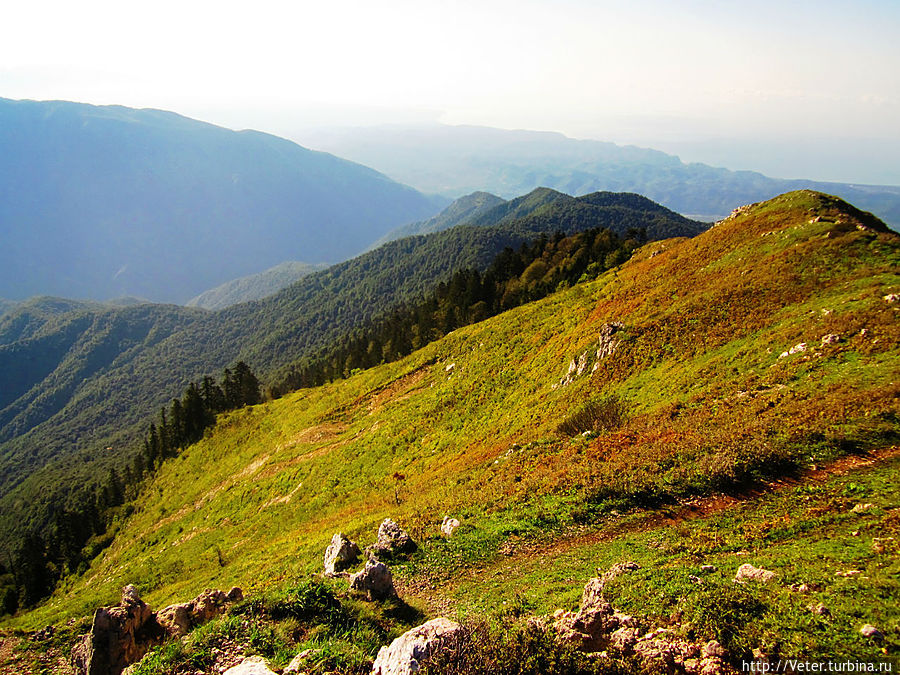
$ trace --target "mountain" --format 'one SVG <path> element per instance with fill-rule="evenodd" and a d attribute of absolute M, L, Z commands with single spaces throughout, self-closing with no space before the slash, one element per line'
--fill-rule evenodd
<path fill-rule="evenodd" d="M 39 294 L 103 300 L 128 295 L 168 302 L 183 302 L 223 282 L 268 268 L 289 259 L 339 261 L 355 255 L 392 228 L 430 216 L 445 205 L 368 168 L 258 131 L 232 131 L 163 111 L 59 102 L 0 100 L 0 228 L 4 244 L 0 251 L 0 294 L 15 301 Z"/>
<path fill-rule="evenodd" d="M 323 650 L 318 666 L 367 673 L 380 644 L 432 616 L 459 617 L 472 641 L 450 655 L 482 666 L 430 672 L 634 672 L 643 662 L 605 662 L 652 630 L 644 659 L 671 657 L 667 640 L 718 654 L 735 668 L 763 645 L 769 657 L 894 658 L 900 651 L 896 630 L 897 450 L 900 238 L 872 216 L 828 195 L 801 190 L 741 210 L 698 236 L 649 243 L 614 271 L 455 332 L 401 360 L 220 417 L 213 432 L 159 469 L 102 555 L 47 605 L 16 620 L 18 626 L 34 628 L 86 615 L 118 598 L 122 585 L 131 582 L 154 608 L 185 600 L 208 588 L 249 588 L 249 600 L 202 634 L 208 636 L 264 620 L 272 643 L 257 638 L 256 649 L 280 664 L 310 645 Z M 321 580 L 322 553 L 337 531 L 366 547 L 385 517 L 400 523 L 420 546 L 416 553 L 387 560 L 402 600 L 373 604 L 348 591 L 346 579 Z M 591 668 L 570 669 L 545 653 L 575 660 L 577 649 L 561 647 L 549 625 L 573 619 L 585 582 L 594 576 L 609 607 L 593 615 L 633 627 L 632 642 L 595 646 Z M 512 658 L 530 657 L 533 669 L 489 668 L 512 649 Z M 747 565 L 769 571 L 769 581 L 733 580 Z M 198 659 L 211 648 L 197 636 L 178 644 Z M 348 629 L 368 617 L 395 632 Z M 446 515 L 462 523 L 450 538 L 439 533 Z M 867 623 L 880 628 L 878 639 L 859 632 Z"/>
<path fill-rule="evenodd" d="M 273 294 L 297 281 L 308 274 L 326 268 L 328 264 L 320 263 L 316 264 L 293 261 L 287 261 L 259 273 L 230 281 L 204 292 L 187 302 L 186 306 L 213 310 L 222 309 L 238 303 L 261 299 Z"/>
<path fill-rule="evenodd" d="M 311 274 L 271 297 L 214 312 L 173 306 L 145 305 L 116 311 L 105 309 L 65 313 L 23 332 L 20 339 L 0 347 L 0 377 L 16 383 L 6 389 L 0 415 L 0 537 L 46 515 L 49 504 L 74 486 L 102 475 L 106 468 L 136 449 L 135 441 L 162 406 L 181 394 L 188 382 L 219 373 L 240 358 L 269 383 L 286 367 L 329 346 L 352 329 L 406 301 L 417 299 L 460 268 L 485 270 L 500 252 L 557 232 L 572 233 L 596 227 L 610 227 L 624 234 L 628 229 L 646 227 L 647 236 L 693 235 L 706 227 L 634 195 L 597 195 L 574 198 L 547 189 L 523 197 L 517 208 L 495 215 L 499 221 L 511 213 L 528 216 L 493 225 L 459 226 L 444 231 L 397 240 L 351 260 Z M 27 362 L 42 364 L 40 369 L 26 367 Z"/>
<path fill-rule="evenodd" d="M 408 224 L 392 230 L 372 246 L 376 248 L 385 242 L 419 234 L 425 234 L 446 229 L 471 220 L 475 217 L 507 201 L 489 193 L 479 191 L 466 195 L 455 200 L 440 213 L 426 220 Z"/>
<path fill-rule="evenodd" d="M 787 191 L 808 188 L 835 194 L 876 214 L 896 229 L 900 226 L 900 187 L 834 183 L 772 178 L 750 171 L 732 171 L 697 163 L 685 164 L 678 157 L 654 150 L 591 140 L 576 140 L 557 133 L 432 124 L 416 126 L 390 126 L 314 131 L 303 135 L 304 142 L 379 169 L 395 179 L 427 192 L 454 197 L 481 189 L 507 198 L 525 193 L 541 185 L 575 195 L 607 190 L 637 192 L 673 210 L 703 220 L 718 220 L 742 204 L 764 200 Z"/>

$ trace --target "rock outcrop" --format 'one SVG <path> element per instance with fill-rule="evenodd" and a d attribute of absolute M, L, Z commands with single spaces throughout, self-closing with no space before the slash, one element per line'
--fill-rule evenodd
<path fill-rule="evenodd" d="M 380 649 L 373 666 L 372 675 L 413 675 L 440 650 L 457 648 L 463 636 L 463 631 L 460 625 L 446 618 L 436 618 L 408 631 L 396 639 L 391 644 Z"/>
<path fill-rule="evenodd" d="M 123 588 L 120 605 L 96 609 L 90 633 L 84 635 L 72 649 L 72 666 L 77 675 L 119 675 L 128 666 L 139 661 L 150 648 L 160 643 L 167 637 L 181 637 L 191 629 L 222 613 L 227 603 L 243 599 L 240 588 L 233 588 L 228 593 L 218 590 L 206 590 L 191 602 L 172 605 L 155 613 L 140 598 L 134 586 L 129 585 Z"/>
<path fill-rule="evenodd" d="M 616 611 L 603 597 L 604 588 L 609 581 L 639 567 L 633 563 L 616 564 L 599 576 L 589 580 L 584 589 L 578 612 L 556 611 L 552 627 L 559 639 L 572 643 L 580 650 L 591 653 L 602 652 L 614 652 L 639 658 L 648 671 L 671 673 L 688 673 L 692 675 L 722 675 L 734 672 L 724 661 L 725 651 L 717 641 L 701 643 L 688 640 L 678 636 L 674 630 L 658 629 L 647 631 L 635 617 Z"/>
<path fill-rule="evenodd" d="M 142 658 L 147 651 L 165 637 L 165 632 L 157 622 L 151 608 L 141 600 L 133 585 L 124 586 L 119 605 L 99 608 L 95 613 L 90 633 L 84 635 L 72 650 L 72 667 L 80 675 L 119 675 L 124 668 Z"/>
<path fill-rule="evenodd" d="M 240 588 L 234 587 L 227 593 L 220 590 L 208 589 L 189 602 L 171 605 L 157 612 L 156 619 L 170 637 L 180 637 L 186 634 L 192 629 L 223 613 L 227 604 L 244 599 Z"/>
<path fill-rule="evenodd" d="M 341 533 L 337 533 L 333 535 L 331 542 L 327 548 L 324 555 L 324 575 L 330 577 L 341 576 L 341 573 L 348 569 L 357 563 L 361 552 L 357 544 L 350 540 Z"/>
<path fill-rule="evenodd" d="M 417 549 L 417 545 L 406 532 L 392 519 L 388 518 L 381 523 L 378 531 L 376 543 L 365 550 L 369 558 L 389 560 L 399 555 L 411 553 Z"/>
<path fill-rule="evenodd" d="M 397 596 L 394 587 L 391 572 L 383 562 L 370 560 L 365 565 L 364 569 L 350 577 L 350 589 L 365 592 L 369 600 L 382 600 Z"/>

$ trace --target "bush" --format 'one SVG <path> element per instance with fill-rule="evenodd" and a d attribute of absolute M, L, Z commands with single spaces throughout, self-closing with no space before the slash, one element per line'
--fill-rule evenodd
<path fill-rule="evenodd" d="M 422 670 L 423 675 L 493 675 L 499 673 L 506 675 L 610 675 L 636 672 L 635 664 L 627 661 L 600 659 L 592 659 L 577 651 L 571 644 L 559 641 L 553 631 L 518 621 L 499 623 L 492 625 L 485 621 L 465 624 L 463 637 L 456 648 L 439 652 Z"/>
<path fill-rule="evenodd" d="M 557 431 L 565 436 L 569 437 L 588 432 L 596 432 L 600 433 L 615 430 L 623 425 L 627 417 L 627 405 L 616 396 L 610 395 L 598 400 L 590 401 L 581 408 L 558 425 Z"/>

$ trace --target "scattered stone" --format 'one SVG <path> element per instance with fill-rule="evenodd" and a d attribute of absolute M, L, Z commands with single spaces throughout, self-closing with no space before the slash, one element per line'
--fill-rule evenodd
<path fill-rule="evenodd" d="M 704 583 L 702 579 L 699 577 L 695 575 L 688 575 L 688 580 L 695 584 L 700 584 Z"/>
<path fill-rule="evenodd" d="M 373 664 L 372 675 L 413 675 L 440 650 L 457 648 L 463 637 L 462 626 L 446 618 L 436 618 L 408 631 L 396 639 L 388 646 L 381 647 Z"/>
<path fill-rule="evenodd" d="M 383 521 L 379 528 L 376 543 L 366 549 L 367 557 L 379 559 L 383 558 L 388 560 L 401 554 L 407 554 L 417 550 L 417 545 L 408 534 L 392 519 L 388 518 Z"/>
<path fill-rule="evenodd" d="M 779 358 L 785 358 L 785 357 L 799 353 L 805 352 L 807 348 L 807 343 L 799 343 L 792 347 L 787 351 L 781 353 Z"/>
<path fill-rule="evenodd" d="M 350 540 L 341 533 L 335 533 L 331 541 L 324 554 L 324 572 L 325 576 L 332 577 L 341 576 L 341 572 L 351 567 L 358 562 L 361 552 L 357 544 Z"/>
<path fill-rule="evenodd" d="M 596 349 L 589 349 L 570 361 L 566 375 L 558 382 L 553 385 L 553 389 L 571 384 L 578 377 L 587 371 L 589 364 L 593 361 L 593 366 L 589 372 L 593 373 L 598 369 L 600 362 L 613 354 L 621 344 L 621 339 L 616 335 L 626 328 L 624 324 L 617 322 L 605 323 L 600 329 Z"/>
<path fill-rule="evenodd" d="M 293 675 L 301 673 L 301 668 L 306 661 L 322 651 L 319 649 L 305 649 L 300 652 L 294 657 L 286 668 L 282 671 L 282 675 Z"/>
<path fill-rule="evenodd" d="M 862 571 L 854 569 L 855 570 L 850 570 L 835 572 L 835 576 L 847 578 L 857 576 L 862 574 Z"/>
<path fill-rule="evenodd" d="M 865 624 L 860 628 L 860 632 L 864 637 L 879 640 L 883 639 L 884 637 L 883 633 L 879 629 L 874 626 L 870 624 Z"/>
<path fill-rule="evenodd" d="M 861 503 L 854 506 L 850 512 L 858 514 L 865 513 L 876 507 L 871 503 Z"/>
<path fill-rule="evenodd" d="M 701 652 L 702 656 L 706 658 L 716 657 L 720 658 L 724 658 L 727 652 L 717 640 L 711 640 L 702 647 Z"/>
<path fill-rule="evenodd" d="M 714 565 L 710 565 L 708 564 L 706 565 L 702 565 L 700 569 L 701 569 L 702 572 L 707 573 L 712 573 L 716 572 L 718 568 Z"/>
<path fill-rule="evenodd" d="M 96 609 L 91 630 L 72 648 L 72 667 L 80 675 L 120 675 L 124 668 L 140 660 L 149 649 L 163 640 L 165 632 L 156 621 L 150 608 L 140 598 L 134 586 L 130 585 L 124 587 L 119 605 Z"/>
<path fill-rule="evenodd" d="M 390 571 L 384 562 L 368 560 L 364 569 L 350 577 L 350 589 L 365 592 L 369 600 L 382 600 L 397 596 Z"/>
<path fill-rule="evenodd" d="M 807 594 L 811 592 L 818 591 L 820 590 L 820 585 L 813 583 L 803 583 L 801 584 L 792 584 L 790 588 L 794 591 L 803 594 Z"/>
<path fill-rule="evenodd" d="M 839 335 L 833 334 L 827 334 L 821 338 L 821 345 L 823 346 L 840 343 L 841 339 Z"/>
<path fill-rule="evenodd" d="M 897 552 L 898 548 L 896 541 L 893 537 L 888 537 L 886 538 L 874 538 L 873 541 L 872 548 L 874 553 L 879 554 L 892 553 Z"/>
<path fill-rule="evenodd" d="M 900 301 L 900 294 L 896 293 L 891 293 L 893 294 L 888 294 L 883 297 L 884 300 L 889 303 L 894 303 Z"/>
<path fill-rule="evenodd" d="M 264 658 L 257 656 L 245 657 L 239 664 L 238 664 L 225 671 L 223 675 L 277 675 L 268 666 Z"/>
<path fill-rule="evenodd" d="M 440 530 L 443 536 L 449 538 L 453 535 L 454 530 L 460 526 L 460 522 L 458 519 L 445 516 L 442 523 Z"/>
<path fill-rule="evenodd" d="M 749 563 L 745 563 L 738 568 L 735 578 L 735 581 L 741 582 L 750 580 L 755 581 L 768 582 L 775 578 L 775 572 L 756 567 Z"/>
<path fill-rule="evenodd" d="M 824 617 L 830 615 L 830 611 L 827 607 L 820 603 L 816 604 L 811 604 L 807 606 L 807 609 L 813 613 Z"/>

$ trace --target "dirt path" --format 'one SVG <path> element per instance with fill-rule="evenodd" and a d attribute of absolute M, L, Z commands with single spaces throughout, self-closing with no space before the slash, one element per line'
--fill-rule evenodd
<path fill-rule="evenodd" d="M 443 584 L 405 580 L 398 583 L 398 591 L 414 598 L 431 613 L 441 613 L 452 610 L 454 603 L 450 596 L 460 581 L 485 581 L 498 565 L 514 569 L 535 558 L 552 559 L 573 548 L 609 541 L 627 533 L 677 525 L 683 521 L 703 518 L 760 498 L 775 491 L 792 488 L 803 483 L 821 483 L 834 476 L 840 476 L 900 456 L 900 446 L 888 446 L 863 455 L 850 455 L 820 466 L 803 470 L 794 475 L 775 480 L 736 495 L 721 494 L 687 500 L 675 505 L 647 511 L 623 523 L 617 519 L 599 526 L 586 526 L 574 528 L 564 535 L 547 540 L 509 541 L 500 550 L 504 557 L 495 559 L 470 570 L 463 570 L 457 579 Z"/>

